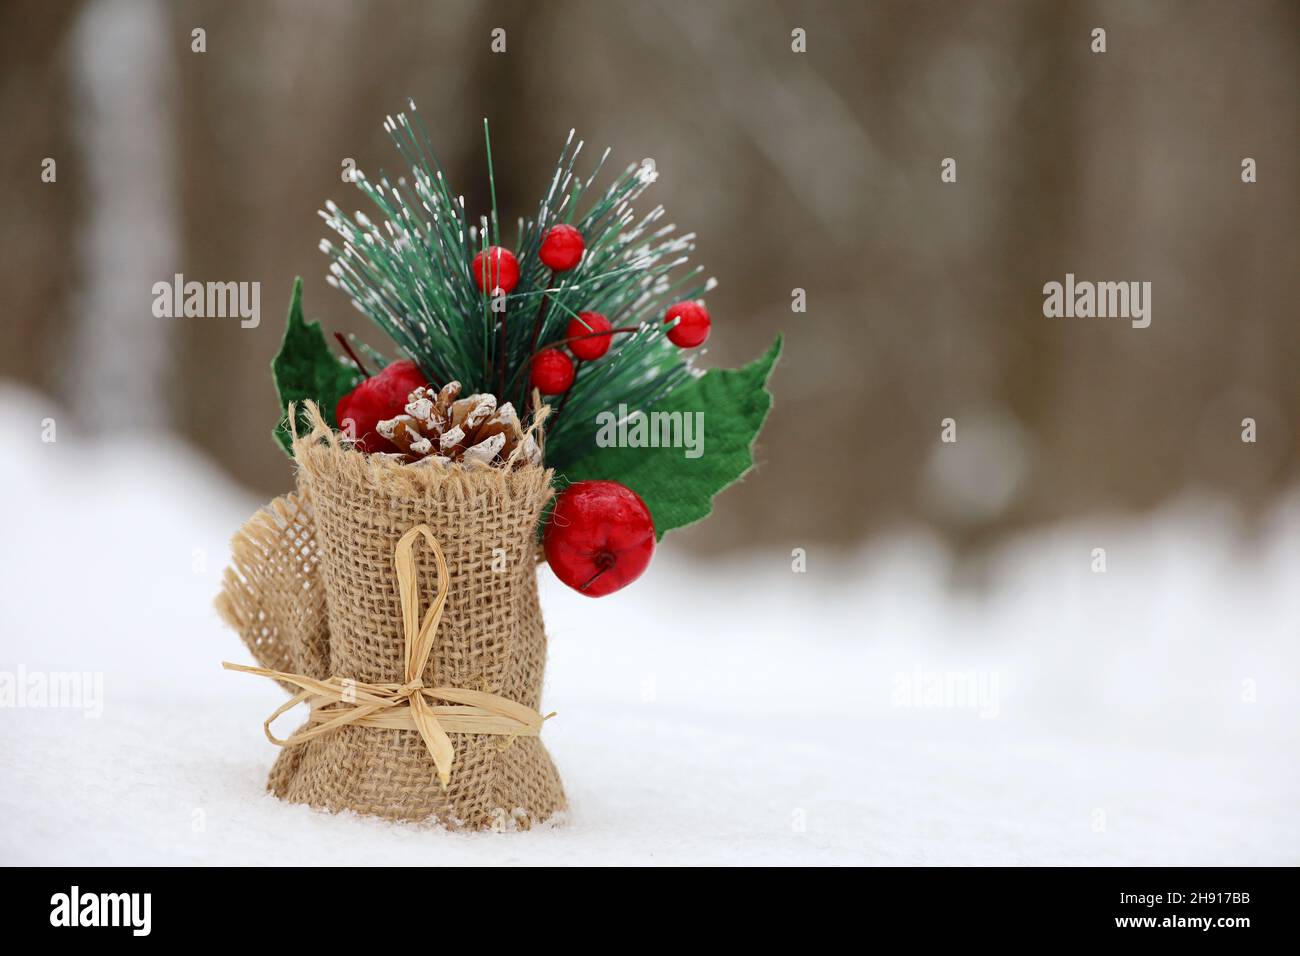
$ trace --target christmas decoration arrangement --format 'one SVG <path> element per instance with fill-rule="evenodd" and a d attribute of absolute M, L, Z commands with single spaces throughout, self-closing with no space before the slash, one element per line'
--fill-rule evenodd
<path fill-rule="evenodd" d="M 688 263 L 694 240 L 664 223 L 661 206 L 638 216 L 632 204 L 656 178 L 650 164 L 630 166 L 602 191 L 594 187 L 609 151 L 584 178 L 575 171 L 582 144 L 570 133 L 533 219 L 518 219 L 512 249 L 503 245 L 487 124 L 484 129 L 491 211 L 473 223 L 448 183 L 413 103 L 385 125 L 409 169 L 400 177 L 353 175 L 373 210 L 349 215 L 330 201 L 321 214 L 334 237 L 320 243 L 331 262 L 328 280 L 392 342 L 382 347 L 337 335 L 338 351 L 302 312 L 302 280 L 295 281 L 284 339 L 272 366 L 283 413 L 274 435 L 296 464 L 296 489 L 265 506 L 236 533 L 217 608 L 250 649 L 259 666 L 224 665 L 278 681 L 292 696 L 264 722 L 266 737 L 282 747 L 267 787 L 291 802 L 470 829 L 525 829 L 565 808 L 563 785 L 539 736 L 549 715 L 540 712 L 546 641 L 537 594 L 538 562 L 584 596 L 601 598 L 631 584 L 646 570 L 664 533 L 707 516 L 714 496 L 753 466 L 752 447 L 772 402 L 766 384 L 782 343 L 742 369 L 699 371 L 693 358 L 711 334 L 712 319 L 702 297 L 714 284 Z M 301 703 L 310 706 L 305 724 L 284 739 L 271 724 Z"/>

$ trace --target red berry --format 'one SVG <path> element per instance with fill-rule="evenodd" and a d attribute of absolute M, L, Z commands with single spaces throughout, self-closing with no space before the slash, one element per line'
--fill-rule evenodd
<path fill-rule="evenodd" d="M 572 385 L 575 374 L 574 364 L 569 356 L 557 349 L 546 349 L 535 356 L 532 363 L 531 376 L 532 385 L 539 389 L 543 394 L 551 395 L 563 393 Z"/>
<path fill-rule="evenodd" d="M 338 402 L 336 409 L 336 420 L 340 428 L 355 435 L 357 449 L 368 453 L 401 451 L 394 444 L 381 436 L 375 430 L 377 423 L 402 413 L 411 391 L 428 383 L 425 376 L 413 361 L 404 360 L 390 363 L 378 374 L 364 380 Z"/>
<path fill-rule="evenodd" d="M 513 291 L 519 282 L 520 271 L 517 259 L 509 250 L 498 246 L 491 246 L 480 252 L 473 259 L 472 270 L 475 281 L 480 290 L 492 293 L 499 288 L 507 294 Z"/>
<path fill-rule="evenodd" d="M 704 343 L 709 336 L 711 321 L 708 312 L 702 303 L 693 301 L 676 303 L 668 309 L 665 315 L 665 323 L 671 323 L 675 318 L 679 321 L 668 331 L 667 336 L 675 345 L 684 348 L 694 348 Z"/>
<path fill-rule="evenodd" d="M 593 360 L 601 357 L 610 349 L 612 338 L 610 332 L 612 325 L 604 315 L 594 312 L 580 312 L 577 318 L 569 320 L 564 338 L 571 339 L 581 336 L 590 336 L 569 342 L 569 348 L 577 358 L 584 360 Z M 600 336 L 592 333 L 606 333 Z"/>
<path fill-rule="evenodd" d="M 539 249 L 539 259 L 549 268 L 558 272 L 568 271 L 576 266 L 581 260 L 585 245 L 582 235 L 575 227 L 560 223 L 549 230 Z"/>
<path fill-rule="evenodd" d="M 559 579 L 582 594 L 594 597 L 607 595 L 633 582 L 646 570 L 655 549 L 656 535 L 651 515 L 643 500 L 629 488 L 614 481 L 588 480 L 572 484 L 558 497 L 544 534 L 544 547 L 548 562 Z"/>

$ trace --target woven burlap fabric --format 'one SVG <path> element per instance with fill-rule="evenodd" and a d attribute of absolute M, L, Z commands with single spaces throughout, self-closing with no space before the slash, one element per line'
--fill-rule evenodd
<path fill-rule="evenodd" d="M 449 594 L 424 677 L 425 684 L 488 690 L 538 710 L 547 648 L 535 578 L 535 527 L 550 494 L 550 472 L 537 467 L 453 469 L 405 466 L 345 448 L 321 427 L 295 442 L 299 493 L 276 501 L 251 521 L 254 548 L 235 546 L 236 560 L 218 604 L 263 667 L 298 672 L 323 679 L 335 675 L 372 683 L 403 680 L 401 611 L 393 563 L 395 542 L 412 526 L 427 524 L 444 551 L 450 572 Z M 417 731 L 349 726 L 284 749 L 271 772 L 268 787 L 283 799 L 333 810 L 347 809 L 394 819 L 436 818 L 450 827 L 477 829 L 525 827 L 551 816 L 566 804 L 559 778 L 540 738 L 451 733 L 456 759 L 445 791 L 424 742 Z M 417 556 L 425 607 L 436 591 L 433 556 L 422 550 Z M 268 527 L 279 529 L 278 549 L 269 547 Z"/>
<path fill-rule="evenodd" d="M 216 605 L 221 617 L 238 632 L 260 665 L 277 671 L 320 676 L 329 670 L 329 633 L 325 596 L 317 580 L 318 554 L 314 518 L 309 504 L 298 494 L 292 493 L 273 500 L 246 522 L 232 540 L 232 564 L 225 572 Z M 299 688 L 280 682 L 292 694 Z"/>

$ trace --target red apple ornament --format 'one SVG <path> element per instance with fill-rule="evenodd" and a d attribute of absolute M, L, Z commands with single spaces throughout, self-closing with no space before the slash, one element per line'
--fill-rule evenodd
<path fill-rule="evenodd" d="M 409 393 L 418 387 L 428 384 L 424 375 L 413 361 L 403 360 L 389 364 L 378 374 L 364 380 L 338 402 L 336 409 L 336 420 L 340 429 L 348 429 L 350 421 L 357 449 L 368 453 L 401 451 L 393 443 L 379 435 L 375 429 L 378 422 L 401 414 L 408 401 Z"/>
<path fill-rule="evenodd" d="M 588 480 L 571 484 L 558 497 L 544 534 L 544 547 L 548 562 L 559 579 L 582 594 L 593 597 L 605 596 L 635 581 L 646 570 L 655 549 L 656 535 L 650 512 L 640 497 L 628 487 L 614 481 Z"/>

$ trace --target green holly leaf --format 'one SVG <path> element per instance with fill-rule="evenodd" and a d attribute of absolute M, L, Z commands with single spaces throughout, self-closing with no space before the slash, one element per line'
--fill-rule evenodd
<path fill-rule="evenodd" d="M 773 403 L 766 385 L 783 343 L 779 334 L 770 349 L 755 361 L 739 369 L 713 369 L 675 390 L 647 416 L 645 434 L 649 434 L 658 412 L 692 416 L 692 426 L 676 425 L 676 419 L 657 419 L 673 423 L 681 435 L 695 434 L 686 429 L 702 423 L 697 457 L 687 457 L 691 448 L 606 446 L 598 448 L 564 470 L 563 483 L 592 479 L 616 480 L 637 492 L 649 507 L 659 539 L 666 531 L 697 522 L 711 513 L 713 497 L 740 478 L 754 465 L 753 445 Z M 636 429 L 630 420 L 624 437 L 636 442 Z"/>
<path fill-rule="evenodd" d="M 306 399 L 315 400 L 330 427 L 338 427 L 334 417 L 337 403 L 355 384 L 358 374 L 355 368 L 345 363 L 330 349 L 319 323 L 304 322 L 301 305 L 302 281 L 299 276 L 294 283 L 285 331 L 280 349 L 272 363 L 272 372 L 283 412 L 274 432 L 275 437 L 286 453 L 291 453 L 292 436 L 288 428 L 287 410 L 290 402 L 302 403 Z"/>

